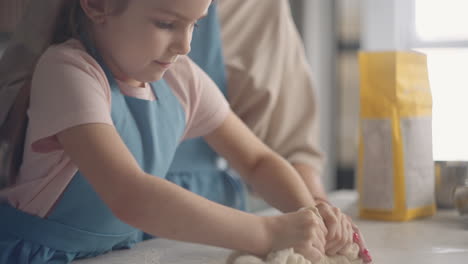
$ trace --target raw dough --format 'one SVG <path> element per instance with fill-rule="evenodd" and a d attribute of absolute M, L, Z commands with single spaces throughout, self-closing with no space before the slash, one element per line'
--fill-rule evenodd
<path fill-rule="evenodd" d="M 306 259 L 301 255 L 294 252 L 293 248 L 286 249 L 279 251 L 270 253 L 265 260 L 263 260 L 257 257 L 252 255 L 248 255 L 240 253 L 233 253 L 228 260 L 228 264 L 364 264 L 363 260 L 359 257 L 359 253 L 360 249 L 358 244 L 354 243 L 346 249 L 340 255 L 331 257 L 325 255 L 320 261 L 313 263 Z M 316 214 L 320 219 L 322 219 L 321 215 L 316 207 L 312 206 L 313 207 L 306 207 L 299 210 L 310 210 Z"/>
<path fill-rule="evenodd" d="M 330 257 L 326 256 L 319 261 L 320 262 L 312 263 L 305 259 L 302 255 L 295 253 L 292 248 L 283 250 L 276 252 L 270 253 L 267 257 L 265 261 L 255 256 L 251 255 L 243 255 L 238 253 L 230 258 L 231 260 L 230 264 L 363 264 L 363 260 L 358 257 L 359 249 L 358 244 L 352 244 L 342 255 Z"/>

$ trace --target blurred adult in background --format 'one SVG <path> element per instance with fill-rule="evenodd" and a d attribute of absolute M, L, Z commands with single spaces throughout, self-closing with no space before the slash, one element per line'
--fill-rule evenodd
<path fill-rule="evenodd" d="M 318 204 L 318 208 L 329 230 L 328 239 L 344 245 L 349 243 L 353 233 L 351 220 L 328 202 L 327 196 L 321 178 L 323 159 L 319 149 L 317 104 L 310 67 L 307 62 L 302 41 L 292 18 L 288 0 L 221 0 L 211 7 L 208 17 L 201 21 L 192 42 L 191 58 L 204 69 L 217 84 L 228 99 L 233 110 L 262 141 L 289 161 L 299 173 L 310 192 Z M 174 182 L 216 202 L 246 211 L 246 187 L 230 168 L 228 163 L 221 158 L 201 139 L 196 139 L 183 143 L 178 149 L 168 176 Z M 335 255 L 341 246 L 329 244 L 327 248 L 330 255 Z"/>

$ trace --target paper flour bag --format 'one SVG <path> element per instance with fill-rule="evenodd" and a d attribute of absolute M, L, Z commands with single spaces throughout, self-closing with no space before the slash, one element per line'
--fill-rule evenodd
<path fill-rule="evenodd" d="M 432 153 L 432 99 L 429 85 L 426 55 L 415 52 L 398 52 L 363 52 L 359 53 L 360 75 L 360 136 L 357 183 L 360 198 L 359 205 L 361 217 L 371 219 L 398 221 L 406 221 L 414 218 L 433 215 L 436 211 L 434 192 L 434 165 Z"/>

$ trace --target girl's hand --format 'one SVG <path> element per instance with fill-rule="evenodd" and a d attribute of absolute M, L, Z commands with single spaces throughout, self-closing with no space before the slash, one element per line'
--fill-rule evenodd
<path fill-rule="evenodd" d="M 272 237 L 272 243 L 271 250 L 275 251 L 287 248 L 294 248 L 295 252 L 302 254 L 306 258 L 311 261 L 319 261 L 325 253 L 326 235 L 327 231 L 322 219 L 318 214 L 309 209 L 305 209 L 292 213 L 285 214 L 277 216 L 269 217 L 270 226 L 269 230 Z"/>
<path fill-rule="evenodd" d="M 316 206 L 320 213 L 322 217 L 328 232 L 327 233 L 326 240 L 325 253 L 330 256 L 334 256 L 342 250 L 343 250 L 353 243 L 353 236 L 354 232 L 353 228 L 353 224 L 350 218 L 341 212 L 339 208 L 334 207 L 329 204 L 325 202 L 319 202 Z"/>

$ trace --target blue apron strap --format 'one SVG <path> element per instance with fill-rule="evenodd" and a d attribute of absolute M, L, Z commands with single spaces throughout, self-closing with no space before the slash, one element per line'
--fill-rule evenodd
<path fill-rule="evenodd" d="M 105 74 L 109 83 L 111 89 L 117 87 L 117 83 L 110 70 L 105 63 L 104 60 L 91 41 L 88 34 L 84 31 L 80 31 L 80 37 L 83 44 L 88 53 L 99 63 Z"/>
<path fill-rule="evenodd" d="M 219 23 L 219 19 L 216 12 L 217 8 L 216 4 L 212 4 L 208 11 L 208 16 L 199 21 L 199 27 L 194 30 L 191 46 L 191 51 L 188 56 L 199 66 L 204 70 L 217 85 L 226 97 L 226 77 L 222 47 L 221 38 L 221 31 Z"/>

